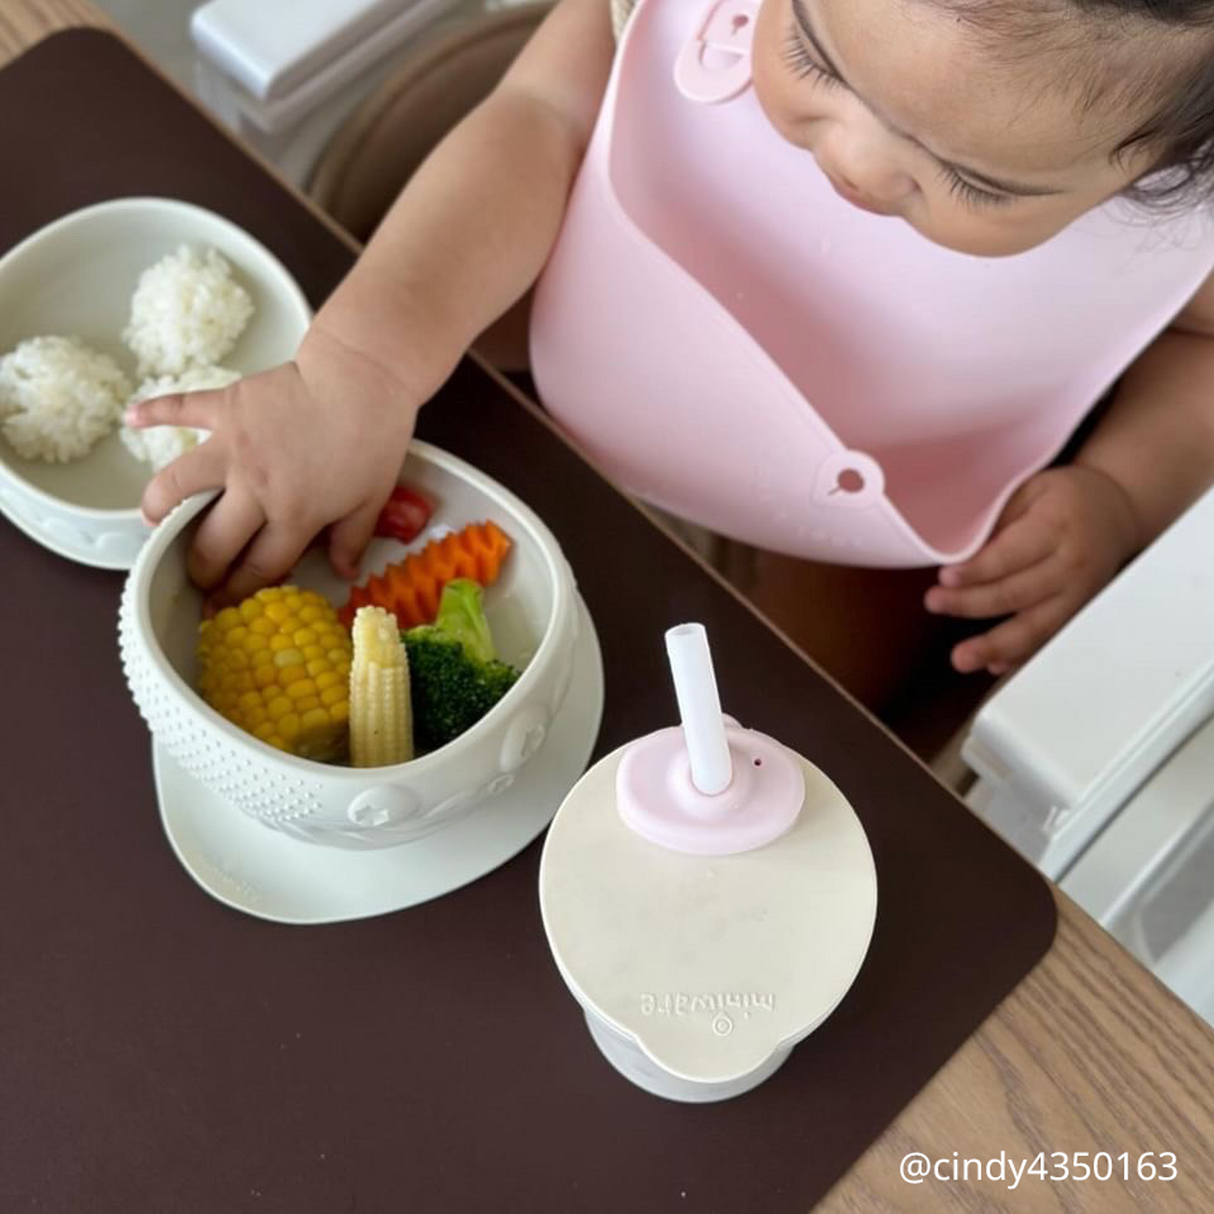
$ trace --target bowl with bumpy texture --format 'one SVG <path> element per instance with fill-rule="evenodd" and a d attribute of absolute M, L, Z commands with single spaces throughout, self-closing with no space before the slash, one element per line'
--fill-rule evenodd
<path fill-rule="evenodd" d="M 281 752 L 224 719 L 197 694 L 195 649 L 204 596 L 187 578 L 186 555 L 193 532 L 212 495 L 198 495 L 181 504 L 155 531 L 139 555 L 124 587 L 119 626 L 122 659 L 130 690 L 157 743 L 195 780 L 268 828 L 311 843 L 344 848 L 384 848 L 414 842 L 458 821 L 512 786 L 520 770 L 541 751 L 572 677 L 578 622 L 574 578 L 554 536 L 533 511 L 507 489 L 463 461 L 426 443 L 412 444 L 399 479 L 435 505 L 429 526 L 407 549 L 412 552 L 434 537 L 472 522 L 495 521 L 513 541 L 498 580 L 485 591 L 485 610 L 500 657 L 523 671 L 514 686 L 476 725 L 443 747 L 399 765 L 360 769 L 319 763 Z M 350 587 L 330 572 L 324 553 L 315 549 L 303 558 L 288 580 L 341 605 Z M 406 548 L 395 541 L 376 539 L 365 556 L 359 582 L 405 555 Z"/>

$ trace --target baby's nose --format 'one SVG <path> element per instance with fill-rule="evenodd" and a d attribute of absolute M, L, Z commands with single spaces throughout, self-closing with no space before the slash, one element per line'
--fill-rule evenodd
<path fill-rule="evenodd" d="M 894 205 L 906 199 L 916 189 L 914 179 L 897 165 L 884 150 L 858 140 L 837 140 L 833 147 L 826 148 L 820 159 L 823 169 L 848 192 L 887 205 Z"/>
<path fill-rule="evenodd" d="M 850 166 L 838 176 L 839 182 L 850 192 L 883 204 L 891 205 L 901 202 L 911 194 L 915 188 L 913 178 L 894 166 L 867 165 L 860 168 Z"/>

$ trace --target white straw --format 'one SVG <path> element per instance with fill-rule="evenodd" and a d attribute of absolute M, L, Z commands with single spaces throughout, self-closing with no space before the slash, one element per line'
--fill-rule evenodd
<path fill-rule="evenodd" d="M 666 643 L 690 764 L 692 783 L 704 795 L 716 795 L 728 787 L 732 778 L 732 767 L 707 635 L 702 624 L 693 623 L 672 627 L 666 633 Z"/>

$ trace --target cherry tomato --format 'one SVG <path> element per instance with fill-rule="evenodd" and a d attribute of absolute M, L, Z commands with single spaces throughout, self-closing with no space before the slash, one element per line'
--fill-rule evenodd
<path fill-rule="evenodd" d="M 432 506 L 415 491 L 404 486 L 397 486 L 378 516 L 374 534 L 378 536 L 395 539 L 405 543 L 412 541 L 424 529 L 432 513 Z"/>

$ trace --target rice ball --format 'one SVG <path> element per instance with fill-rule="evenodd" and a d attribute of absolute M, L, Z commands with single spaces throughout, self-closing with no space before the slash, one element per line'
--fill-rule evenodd
<path fill-rule="evenodd" d="M 207 438 L 210 432 L 199 428 L 162 425 L 136 430 L 124 425 L 119 432 L 122 442 L 136 459 L 150 463 L 156 472 Z M 169 394 L 227 387 L 242 377 L 239 373 L 220 366 L 190 367 L 179 376 L 163 376 L 145 379 L 134 392 L 129 403 L 134 404 L 142 400 Z"/>
<path fill-rule="evenodd" d="M 255 310 L 249 293 L 234 279 L 230 265 L 215 248 L 198 249 L 184 245 L 143 271 L 132 299 L 130 319 L 122 337 L 138 358 L 140 376 L 179 375 L 192 365 L 213 367 L 231 351 Z"/>
<path fill-rule="evenodd" d="M 83 456 L 118 423 L 131 385 L 115 360 L 72 337 L 43 336 L 27 339 L 0 360 L 0 425 L 7 440 L 21 457 L 63 463 Z"/>

